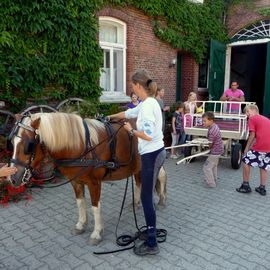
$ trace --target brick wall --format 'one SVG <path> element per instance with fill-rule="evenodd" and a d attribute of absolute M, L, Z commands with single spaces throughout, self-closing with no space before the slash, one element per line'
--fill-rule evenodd
<path fill-rule="evenodd" d="M 154 35 L 151 18 L 147 16 L 141 11 L 131 7 L 125 7 L 124 9 L 118 8 L 107 7 L 98 12 L 97 16 L 108 16 L 116 18 L 126 23 L 127 25 L 127 95 L 132 91 L 131 81 L 131 77 L 134 72 L 139 69 L 146 69 L 153 78 L 158 84 L 161 87 L 165 89 L 165 104 L 170 105 L 174 103 L 176 99 L 176 66 L 172 67 L 168 67 L 173 59 L 177 58 L 177 50 L 172 48 L 169 44 L 163 42 Z M 197 75 L 192 75 L 192 66 L 194 69 L 194 60 L 190 57 L 186 57 L 183 69 L 186 75 L 185 76 L 190 79 L 185 80 L 185 89 L 194 89 L 195 84 L 194 80 Z M 192 85 L 188 85 L 191 81 Z"/>
<path fill-rule="evenodd" d="M 234 6 L 229 10 L 228 15 L 226 19 L 226 25 L 228 29 L 229 38 L 230 37 L 231 37 L 240 30 L 245 27 L 251 24 L 260 20 L 266 19 L 270 19 L 264 17 L 258 13 L 258 9 L 268 7 L 270 7 L 270 0 L 255 0 L 254 3 L 254 7 L 252 8 L 242 4 L 243 5 Z"/>
<path fill-rule="evenodd" d="M 182 70 L 181 89 L 181 99 L 182 101 L 186 101 L 189 93 L 192 91 L 196 92 L 198 95 L 198 77 L 199 67 L 195 60 L 191 55 L 187 54 L 184 54 L 180 57 L 182 57 Z"/>

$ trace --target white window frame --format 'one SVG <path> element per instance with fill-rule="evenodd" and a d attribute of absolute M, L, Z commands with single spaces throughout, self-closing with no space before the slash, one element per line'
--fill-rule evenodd
<path fill-rule="evenodd" d="M 206 87 L 199 87 L 199 84 L 198 87 L 198 92 L 208 92 L 209 82 L 209 76 L 210 68 L 209 70 L 210 64 L 209 58 L 207 58 L 207 72 L 206 85 L 207 83 Z M 198 81 L 199 83 L 199 80 Z"/>
<path fill-rule="evenodd" d="M 204 3 L 204 0 L 189 0 L 190 2 L 202 4 Z"/>
<path fill-rule="evenodd" d="M 122 102 L 126 102 L 130 101 L 130 99 L 126 94 L 126 50 L 127 28 L 126 24 L 122 21 L 112 17 L 106 16 L 100 16 L 99 19 L 99 25 L 105 22 L 112 25 L 117 27 L 118 29 L 122 27 L 123 33 L 123 44 L 100 41 L 99 42 L 101 49 L 108 50 L 110 51 L 110 65 L 113 66 L 113 55 L 112 51 L 115 49 L 119 49 L 123 51 L 123 91 L 102 91 L 102 96 L 101 94 L 100 101 L 103 102 L 115 103 Z M 110 76 L 110 88 L 113 89 L 114 81 L 114 76 L 113 67 Z"/>

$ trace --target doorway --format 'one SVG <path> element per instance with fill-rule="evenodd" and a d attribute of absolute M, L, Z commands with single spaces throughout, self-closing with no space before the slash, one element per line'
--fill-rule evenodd
<path fill-rule="evenodd" d="M 265 79 L 266 69 L 267 50 L 267 46 L 266 42 L 261 44 L 238 46 L 233 46 L 231 52 L 231 60 L 230 77 L 230 81 L 237 81 L 239 84 L 239 88 L 243 90 L 245 94 L 246 101 L 254 101 L 258 106 L 261 112 L 263 112 L 264 100 Z"/>

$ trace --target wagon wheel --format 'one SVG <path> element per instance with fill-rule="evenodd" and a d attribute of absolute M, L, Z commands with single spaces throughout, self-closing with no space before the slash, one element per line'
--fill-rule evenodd
<path fill-rule="evenodd" d="M 5 110 L 0 110 L 0 136 L 5 136 L 9 135 L 10 132 L 15 122 L 15 116 L 12 112 Z"/>
<path fill-rule="evenodd" d="M 0 110 L 0 163 L 3 162 L 7 162 L 11 156 L 11 152 L 6 149 L 8 149 L 7 144 L 7 138 L 10 133 L 13 126 L 15 122 L 15 115 L 9 111 L 5 110 Z"/>
<path fill-rule="evenodd" d="M 40 113 L 45 112 L 56 112 L 58 111 L 54 108 L 48 105 L 33 105 L 29 107 L 20 112 L 20 114 L 24 116 L 28 116 L 32 114 L 42 112 Z"/>
<path fill-rule="evenodd" d="M 69 112 L 67 113 L 75 112 L 80 113 L 81 109 L 81 105 L 86 101 L 82 99 L 74 97 L 75 98 L 69 98 L 64 100 L 57 105 L 56 109 L 61 112 Z"/>
<path fill-rule="evenodd" d="M 190 147 L 185 147 L 184 150 L 184 156 L 185 158 L 195 154 L 199 151 L 198 150 L 196 146 L 188 146 Z M 190 161 L 190 162 L 194 162 L 196 160 L 196 156 L 194 159 L 193 157 Z"/>
<path fill-rule="evenodd" d="M 242 155 L 242 145 L 238 142 L 234 144 L 233 144 L 231 148 L 231 165 L 233 169 L 239 169 L 241 165 Z"/>

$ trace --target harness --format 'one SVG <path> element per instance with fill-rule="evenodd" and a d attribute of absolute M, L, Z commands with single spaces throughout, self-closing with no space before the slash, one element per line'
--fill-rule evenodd
<path fill-rule="evenodd" d="M 97 120 L 101 121 L 105 126 L 106 131 L 108 136 L 107 135 L 106 141 L 108 141 L 109 146 L 111 155 L 109 160 L 102 160 L 98 158 L 95 151 L 96 147 L 100 145 L 105 142 L 105 140 L 100 142 L 99 144 L 93 147 L 90 140 L 90 134 L 88 126 L 85 120 L 83 120 L 83 124 L 85 129 L 85 133 L 86 145 L 84 153 L 78 158 L 74 159 L 60 159 L 54 160 L 55 164 L 60 167 L 92 167 L 97 168 L 104 167 L 108 169 L 107 173 L 111 173 L 114 170 L 121 167 L 121 166 L 125 166 L 129 164 L 133 159 L 134 155 L 133 150 L 133 137 L 129 135 L 130 141 L 130 158 L 128 162 L 121 163 L 117 161 L 116 156 L 116 149 L 117 139 L 116 135 L 122 127 L 122 125 L 115 131 L 112 125 L 112 122 L 110 122 L 105 118 L 98 117 Z M 90 153 L 92 154 L 92 159 L 88 159 L 86 156 Z M 118 121 L 114 123 L 119 123 Z"/>
<path fill-rule="evenodd" d="M 90 134 L 88 126 L 85 120 L 82 120 L 85 131 L 85 147 L 84 151 L 81 156 L 77 158 L 69 159 L 53 159 L 53 161 L 57 166 L 62 167 L 84 167 L 80 173 L 71 179 L 73 180 L 80 175 L 84 173 L 87 167 L 93 167 L 94 169 L 103 167 L 107 169 L 105 177 L 109 173 L 118 168 L 122 166 L 127 166 L 134 158 L 133 137 L 129 135 L 130 145 L 130 159 L 126 162 L 118 162 L 116 159 L 116 137 L 118 133 L 123 126 L 123 123 L 120 121 L 113 123 L 121 124 L 119 128 L 115 130 L 112 125 L 108 120 L 103 118 L 99 118 L 98 120 L 103 122 L 108 136 L 103 140 L 94 146 L 91 145 Z M 25 147 L 25 154 L 28 154 L 29 156 L 28 162 L 26 163 L 16 159 L 11 159 L 11 163 L 12 162 L 21 166 L 24 167 L 25 171 L 22 179 L 22 183 L 27 183 L 30 179 L 33 173 L 32 162 L 35 158 L 36 150 L 36 145 L 40 143 L 39 136 L 35 129 L 22 123 L 24 117 L 16 123 L 9 137 L 9 141 L 14 136 L 18 136 L 19 127 L 25 129 L 33 133 L 34 137 L 33 139 L 26 142 Z M 104 142 L 108 142 L 110 150 L 111 155 L 109 160 L 100 160 L 96 153 L 96 148 L 101 146 Z M 45 151 L 45 145 L 41 143 L 41 148 L 44 153 Z M 91 159 L 87 158 L 87 154 L 91 153 Z"/>

